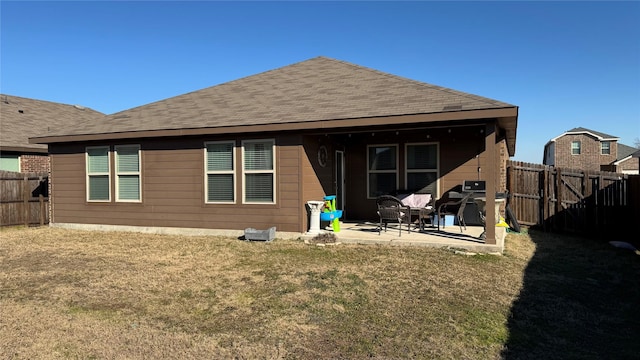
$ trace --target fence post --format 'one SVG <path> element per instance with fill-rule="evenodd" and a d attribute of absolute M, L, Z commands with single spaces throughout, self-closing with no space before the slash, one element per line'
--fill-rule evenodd
<path fill-rule="evenodd" d="M 24 223 L 25 227 L 28 227 L 29 225 L 30 210 L 29 207 L 29 194 L 28 177 L 26 174 L 23 178 L 23 204 L 24 210 L 23 208 Z"/>
<path fill-rule="evenodd" d="M 556 206 L 554 220 L 553 224 L 554 229 L 557 228 L 560 216 L 566 216 L 562 211 L 563 186 L 562 185 L 562 172 L 560 168 L 556 168 Z M 564 222 L 560 223 L 564 225 Z"/>
<path fill-rule="evenodd" d="M 582 199 L 580 199 L 579 206 L 579 213 L 578 217 L 575 221 L 577 227 L 585 229 L 590 226 L 591 223 L 589 217 L 588 208 L 586 203 L 588 200 L 588 187 L 589 171 L 582 170 L 582 176 L 580 179 L 580 191 L 582 195 Z"/>
<path fill-rule="evenodd" d="M 44 198 L 43 191 L 42 188 L 39 194 L 40 216 L 40 226 L 44 226 L 45 222 L 45 213 Z M 39 182 L 40 186 L 42 185 L 43 181 L 43 176 L 39 176 Z"/>
<path fill-rule="evenodd" d="M 599 215 L 598 207 L 599 185 L 599 176 L 594 176 L 589 180 L 590 188 L 590 194 L 588 198 L 590 201 L 586 204 L 591 210 L 590 217 L 590 223 L 594 229 L 599 229 L 601 224 L 601 219 Z M 589 230 L 592 231 L 592 229 Z"/>
<path fill-rule="evenodd" d="M 541 210 L 541 216 L 540 221 L 545 231 L 549 231 L 550 204 L 549 177 L 550 170 L 548 166 L 545 166 L 542 172 L 542 176 L 539 177 L 539 184 L 538 189 L 539 195 L 542 199 Z"/>

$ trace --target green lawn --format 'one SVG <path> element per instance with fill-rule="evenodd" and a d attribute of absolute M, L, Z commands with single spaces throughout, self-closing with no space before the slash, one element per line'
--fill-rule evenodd
<path fill-rule="evenodd" d="M 312 246 L 299 241 L 247 242 L 227 238 L 170 236 L 127 233 L 84 232 L 46 228 L 29 229 L 12 228 L 0 230 L 0 359 L 153 359 L 166 358 L 310 359 L 411 358 L 434 359 L 609 359 L 636 358 L 640 351 L 640 317 L 637 312 L 639 302 L 640 257 L 628 250 L 615 249 L 603 241 L 555 236 L 534 231 L 507 235 L 505 256 L 487 255 L 466 256 L 439 249 L 369 245 Z"/>

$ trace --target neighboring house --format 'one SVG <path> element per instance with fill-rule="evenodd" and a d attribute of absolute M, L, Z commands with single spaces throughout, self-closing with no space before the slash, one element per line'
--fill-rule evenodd
<path fill-rule="evenodd" d="M 29 143 L 29 137 L 44 135 L 51 131 L 56 131 L 61 127 L 81 122 L 94 122 L 101 121 L 105 114 L 80 106 L 63 104 L 8 95 L 0 94 L 0 170 L 19 172 L 49 172 L 49 161 L 47 145 Z"/>
<path fill-rule="evenodd" d="M 308 229 L 309 217 L 306 201 L 322 200 L 325 195 L 336 194 L 339 209 L 345 209 L 345 220 L 373 220 L 377 218 L 375 200 L 378 195 L 402 189 L 429 191 L 437 198 L 450 189 L 459 189 L 464 179 L 485 180 L 490 205 L 496 191 L 503 191 L 506 161 L 515 151 L 518 107 L 506 103 L 420 82 L 325 57 L 318 57 L 309 60 L 113 114 L 102 122 L 91 122 L 31 139 L 35 143 L 48 144 L 52 161 L 52 223 L 100 228 L 120 226 L 243 230 L 248 227 L 265 229 L 275 225 L 279 231 L 305 233 Z M 495 229 L 489 226 L 486 243 L 495 244 Z M 494 206 L 487 206 L 487 218 L 494 218 Z"/>
<path fill-rule="evenodd" d="M 552 139 L 545 145 L 544 152 L 543 164 L 564 168 L 570 168 L 594 171 L 606 171 L 633 174 L 638 174 L 640 168 L 638 158 L 631 155 L 638 149 L 617 142 L 620 138 L 585 128 L 579 127 L 570 130 Z"/>

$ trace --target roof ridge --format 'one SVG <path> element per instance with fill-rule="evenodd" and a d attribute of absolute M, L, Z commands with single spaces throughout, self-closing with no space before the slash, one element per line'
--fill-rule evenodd
<path fill-rule="evenodd" d="M 619 139 L 619 137 L 594 130 L 583 127 L 577 127 L 566 131 L 562 134 L 575 133 L 590 133 L 599 137 L 606 139 Z"/>
<path fill-rule="evenodd" d="M 275 68 L 252 74 L 242 77 L 191 91 L 161 99 L 155 101 L 119 111 L 115 113 L 107 115 L 109 117 L 116 117 L 122 113 L 168 100 L 178 98 L 187 97 L 195 93 L 217 87 L 231 86 L 250 78 L 267 75 L 281 70 L 317 60 L 326 60 L 335 63 L 339 63 L 353 68 L 359 70 L 363 70 L 392 79 L 410 82 L 418 86 L 429 89 L 443 91 L 450 94 L 484 102 L 492 105 L 501 104 L 507 107 L 516 107 L 514 105 L 501 101 L 457 90 L 428 83 L 382 71 L 369 67 L 356 64 L 351 62 L 322 55 L 319 55 L 308 59 L 295 62 Z"/>

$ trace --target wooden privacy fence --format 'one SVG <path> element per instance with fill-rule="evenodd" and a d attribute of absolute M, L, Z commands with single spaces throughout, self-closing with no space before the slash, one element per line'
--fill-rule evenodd
<path fill-rule="evenodd" d="M 27 226 L 48 224 L 49 220 L 48 173 L 18 173 L 14 172 L 0 171 L 0 226 L 24 225 Z"/>
<path fill-rule="evenodd" d="M 511 195 L 510 206 L 519 223 L 527 225 L 538 225 L 548 230 L 574 232 L 583 234 L 624 233 L 625 226 L 630 227 L 634 226 L 638 219 L 638 212 L 640 208 L 640 176 L 609 172 L 600 172 L 557 168 L 550 166 L 512 161 L 507 163 L 507 189 Z"/>

